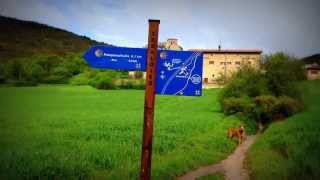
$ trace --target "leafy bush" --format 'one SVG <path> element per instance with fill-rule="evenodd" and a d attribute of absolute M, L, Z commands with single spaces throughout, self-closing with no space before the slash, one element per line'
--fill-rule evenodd
<path fill-rule="evenodd" d="M 119 84 L 115 83 L 115 79 L 122 79 L 128 77 L 128 71 L 97 70 L 90 68 L 83 59 L 81 54 L 70 54 L 65 56 L 49 55 L 41 55 L 33 56 L 11 60 L 0 64 L 0 83 L 9 83 L 15 85 L 22 85 L 42 83 L 55 84 L 64 84 L 69 83 L 73 85 L 91 85 L 94 87 L 101 89 L 114 89 L 117 84 L 120 88 L 131 89 L 144 89 L 144 80 L 120 80 Z M 139 75 L 143 75 L 141 71 Z"/>
<path fill-rule="evenodd" d="M 51 84 L 63 84 L 67 83 L 67 81 L 64 76 L 60 75 L 51 75 L 44 77 L 41 81 L 41 82 Z"/>
<path fill-rule="evenodd" d="M 265 57 L 265 62 L 263 65 L 264 70 L 262 71 L 256 70 L 249 67 L 243 67 L 231 77 L 231 79 L 222 91 L 220 98 L 220 102 L 225 115 L 234 114 L 239 112 L 243 113 L 246 117 L 254 119 L 263 123 L 267 123 L 275 119 L 279 119 L 290 116 L 302 110 L 303 106 L 300 90 L 298 89 L 297 82 L 304 79 L 304 72 L 302 64 L 294 58 L 283 53 L 276 53 L 266 56 Z"/>
<path fill-rule="evenodd" d="M 277 119 L 281 119 L 292 115 L 299 112 L 303 109 L 303 103 L 299 100 L 286 96 L 276 97 L 268 95 L 266 96 L 259 96 L 255 98 L 255 108 L 253 112 L 255 118 L 263 123 L 269 122 L 269 121 Z"/>
<path fill-rule="evenodd" d="M 6 81 L 9 83 L 21 81 L 21 85 L 25 82 L 29 81 L 37 83 L 68 83 L 71 77 L 83 72 L 88 68 L 85 62 L 80 54 L 70 54 L 72 55 L 64 56 L 40 55 L 21 58 L 15 59 L 11 59 L 10 61 L 1 63 L 1 68 L 0 79 L 4 79 L 1 81 Z"/>
<path fill-rule="evenodd" d="M 1 75 L 0 76 L 0 84 L 4 84 L 6 81 L 5 76 Z"/>
<path fill-rule="evenodd" d="M 17 60 L 13 60 L 6 64 L 2 64 L 3 69 L 2 76 L 0 75 L 2 79 L 1 81 L 16 86 L 34 86 L 38 84 L 37 78 L 40 76 L 41 72 L 41 68 L 35 64 L 31 62 L 32 63 L 24 63 L 26 62 L 18 59 Z"/>
<path fill-rule="evenodd" d="M 43 77 L 44 77 L 45 73 L 44 69 L 37 63 L 35 62 L 31 62 L 33 63 L 28 64 L 25 66 L 26 76 L 27 78 L 33 80 L 31 81 L 40 82 Z"/>
<path fill-rule="evenodd" d="M 262 96 L 258 96 L 254 98 L 255 108 L 253 112 L 253 117 L 255 117 L 255 119 L 263 123 L 270 122 L 268 121 L 272 120 L 275 114 L 278 102 L 277 98 L 273 96 L 269 95 L 264 95 Z"/>
<path fill-rule="evenodd" d="M 5 67 L 3 64 L 0 64 L 0 84 L 5 83 L 6 80 Z"/>
<path fill-rule="evenodd" d="M 109 77 L 97 77 L 92 80 L 90 80 L 89 85 L 90 85 L 98 89 L 115 89 L 115 86 L 113 80 Z"/>
<path fill-rule="evenodd" d="M 114 80 L 114 75 L 116 75 L 112 72 L 104 71 L 105 72 L 101 72 L 97 73 L 95 77 L 91 79 L 90 78 L 89 85 L 90 85 L 98 89 L 115 89 L 116 87 Z"/>
<path fill-rule="evenodd" d="M 268 123 L 273 120 L 280 119 L 287 117 L 299 112 L 303 109 L 303 103 L 299 100 L 286 96 L 277 97 L 270 95 L 261 95 L 263 96 L 258 96 L 253 99 L 248 97 L 234 98 L 236 97 L 225 98 L 222 103 L 222 107 L 224 114 L 228 115 L 235 114 L 239 114 L 240 112 L 241 117 L 254 119 L 264 124 Z"/>
<path fill-rule="evenodd" d="M 35 57 L 36 60 L 35 61 L 42 67 L 46 74 L 46 75 L 50 75 L 55 68 L 60 66 L 59 65 L 62 63 L 62 58 L 57 56 L 51 56 L 47 57 Z"/>
<path fill-rule="evenodd" d="M 228 80 L 224 73 L 220 72 L 214 80 L 218 85 L 225 85 Z"/>
<path fill-rule="evenodd" d="M 75 76 L 72 77 L 70 81 L 70 84 L 73 85 L 88 85 L 90 80 L 87 74 L 86 73 L 82 73 L 80 74 L 79 74 Z"/>
<path fill-rule="evenodd" d="M 72 73 L 65 67 L 63 66 L 60 66 L 56 67 L 52 70 L 51 75 L 58 76 L 62 78 L 64 82 L 67 82 L 67 78 L 68 79 L 72 77 Z"/>
<path fill-rule="evenodd" d="M 254 105 L 250 99 L 251 98 L 245 97 L 238 98 L 232 97 L 231 97 L 223 100 L 222 106 L 223 108 L 224 114 L 229 115 L 234 114 L 238 112 L 247 113 L 252 111 Z"/>
<path fill-rule="evenodd" d="M 100 71 L 91 69 L 86 69 L 84 72 L 74 76 L 70 79 L 70 84 L 75 85 L 90 85 L 94 87 L 96 87 L 100 86 L 100 89 L 113 89 L 117 88 L 130 89 L 143 89 L 144 87 L 144 80 L 142 79 L 132 79 L 124 78 L 127 73 L 127 72 L 110 71 L 110 70 L 105 71 L 101 70 Z M 106 85 L 101 85 L 104 84 Z"/>
<path fill-rule="evenodd" d="M 135 81 L 134 85 L 134 89 L 145 89 L 145 80 L 143 79 L 139 79 Z"/>
<path fill-rule="evenodd" d="M 299 83 L 303 88 L 308 90 L 304 92 L 304 101 L 308 106 L 308 110 L 293 116 L 284 122 L 271 124 L 265 132 L 257 137 L 256 143 L 253 144 L 248 151 L 246 163 L 252 179 L 320 179 L 320 138 L 320 122 L 318 116 L 320 109 L 320 95 L 319 91 L 320 85 L 319 81 L 309 81 L 307 82 Z"/>
<path fill-rule="evenodd" d="M 85 61 L 84 61 L 82 57 L 76 54 L 74 54 L 66 57 L 64 61 L 62 62 L 61 66 L 63 66 L 67 71 L 68 72 L 72 75 L 76 75 L 82 72 L 84 72 L 85 67 L 87 66 Z"/>
<path fill-rule="evenodd" d="M 116 82 L 117 86 L 119 86 L 120 88 L 127 89 L 133 89 L 134 85 L 134 80 L 132 79 L 120 79 Z"/>
<path fill-rule="evenodd" d="M 285 95 L 296 98 L 300 98 L 300 94 L 299 91 L 294 83 L 295 82 L 305 79 L 305 74 L 302 62 L 300 62 L 295 58 L 280 52 L 278 53 L 272 54 L 265 57 L 267 60 L 264 66 L 266 71 L 265 76 L 267 82 L 268 88 L 273 95 L 278 96 Z"/>
<path fill-rule="evenodd" d="M 292 98 L 287 96 L 282 96 L 278 98 L 279 103 L 276 105 L 278 105 L 277 108 L 278 113 L 279 113 L 285 116 L 286 117 L 288 117 L 301 111 L 304 107 L 302 101 L 295 99 Z"/>
<path fill-rule="evenodd" d="M 14 86 L 37 86 L 38 83 L 35 81 L 20 80 L 18 81 L 10 81 L 10 84 Z"/>
<path fill-rule="evenodd" d="M 267 88 L 266 81 L 263 77 L 263 74 L 259 71 L 249 67 L 244 67 L 241 69 L 231 77 L 231 79 L 224 89 L 222 91 L 220 98 L 220 100 L 231 97 L 240 97 L 244 96 L 253 97 L 257 96 L 261 94 L 268 94 L 268 90 Z"/>
<path fill-rule="evenodd" d="M 143 78 L 143 72 L 141 71 L 136 71 L 134 75 L 134 78 L 138 79 Z"/>
<path fill-rule="evenodd" d="M 119 79 L 116 83 L 116 84 L 119 88 L 128 89 L 144 89 L 145 87 L 145 80 L 143 79 Z"/>
<path fill-rule="evenodd" d="M 6 76 L 8 79 L 12 79 L 17 80 L 22 79 L 23 75 L 24 72 L 22 63 L 20 61 L 16 60 L 13 60 L 9 62 L 6 66 Z"/>

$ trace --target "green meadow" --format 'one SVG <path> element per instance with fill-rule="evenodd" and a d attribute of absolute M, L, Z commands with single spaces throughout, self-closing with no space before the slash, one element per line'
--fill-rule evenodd
<path fill-rule="evenodd" d="M 84 179 L 138 179 L 139 175 L 144 99 L 144 90 L 97 90 L 88 86 L 60 86 L 21 87 L 0 87 L 0 179 Z M 225 117 L 220 111 L 220 107 L 217 98 L 219 90 L 205 90 L 203 97 L 156 96 L 152 169 L 152 179 L 171 179 L 201 165 L 217 162 L 232 152 L 236 145 L 234 141 L 227 139 L 226 132 L 229 127 L 238 126 L 241 122 L 235 117 Z"/>
<path fill-rule="evenodd" d="M 301 86 L 304 96 L 303 96 L 306 108 L 304 112 L 295 115 L 283 121 L 272 123 L 263 134 L 259 135 L 255 144 L 250 148 L 246 162 L 251 174 L 251 178 L 256 179 L 268 180 L 271 179 L 320 179 L 320 119 L 319 115 L 320 109 L 320 81 L 312 81 L 304 82 Z"/>

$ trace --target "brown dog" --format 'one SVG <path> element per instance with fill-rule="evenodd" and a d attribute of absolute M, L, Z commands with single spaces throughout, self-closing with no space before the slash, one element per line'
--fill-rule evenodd
<path fill-rule="evenodd" d="M 238 145 L 239 145 L 244 141 L 245 137 L 245 129 L 243 125 L 241 125 L 240 128 L 229 128 L 228 131 L 228 136 L 229 138 L 238 137 Z"/>

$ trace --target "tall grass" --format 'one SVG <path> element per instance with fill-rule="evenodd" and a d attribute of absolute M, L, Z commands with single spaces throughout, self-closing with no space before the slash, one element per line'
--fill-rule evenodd
<path fill-rule="evenodd" d="M 320 123 L 318 115 L 320 111 L 320 81 L 315 81 L 313 82 L 305 82 L 300 85 L 303 87 L 303 97 L 306 103 L 307 108 L 305 112 L 296 115 L 284 121 L 273 123 L 263 134 L 258 137 L 256 142 L 249 151 L 247 160 L 247 164 L 251 172 L 251 176 L 255 179 L 320 179 Z"/>
<path fill-rule="evenodd" d="M 144 95 L 144 91 L 138 90 L 114 90 L 102 91 L 86 86 L 41 86 L 39 87 L 6 87 L 0 88 L 0 179 L 19 179 L 23 178 L 30 179 L 46 178 L 67 179 L 138 179 L 139 174 Z M 220 108 L 217 99 L 218 90 L 204 91 L 204 97 L 194 97 L 157 96 L 155 115 L 152 175 L 153 179 L 170 179 L 200 165 L 216 162 L 226 157 L 235 148 L 235 142 L 229 140 L 226 136 L 227 128 L 240 125 L 240 121 L 232 116 L 227 118 L 219 112 Z"/>

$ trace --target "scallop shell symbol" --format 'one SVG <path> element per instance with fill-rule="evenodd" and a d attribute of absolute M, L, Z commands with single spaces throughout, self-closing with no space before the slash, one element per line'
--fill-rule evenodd
<path fill-rule="evenodd" d="M 96 51 L 95 49 L 95 56 L 98 57 L 98 58 L 103 56 L 103 51 L 101 49 L 97 49 Z"/>
<path fill-rule="evenodd" d="M 160 53 L 160 58 L 162 59 L 166 59 L 167 55 L 167 53 L 163 51 Z"/>

